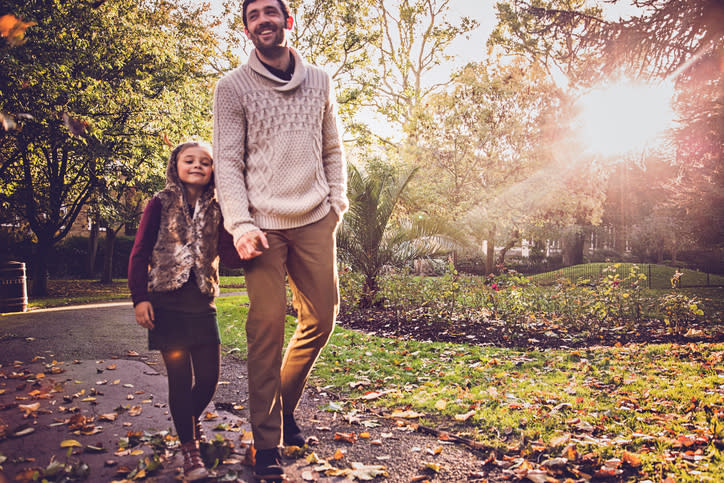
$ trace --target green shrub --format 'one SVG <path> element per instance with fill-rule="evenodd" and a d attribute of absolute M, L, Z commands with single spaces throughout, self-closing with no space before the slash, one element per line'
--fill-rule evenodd
<path fill-rule="evenodd" d="M 664 321 L 672 334 L 682 336 L 691 328 L 691 324 L 697 321 L 699 317 L 704 315 L 704 311 L 700 308 L 701 302 L 698 298 L 681 293 L 671 293 L 663 297 L 661 301 L 664 314 Z"/>
<path fill-rule="evenodd" d="M 701 302 L 692 296 L 646 291 L 647 277 L 636 264 L 616 264 L 603 267 L 600 275 L 592 279 L 579 279 L 573 283 L 569 277 L 561 276 L 550 286 L 537 286 L 528 278 L 512 270 L 495 276 L 480 277 L 459 274 L 451 264 L 445 275 L 437 277 L 412 276 L 406 271 L 389 272 L 380 277 L 379 305 L 395 313 L 398 321 L 406 320 L 429 323 L 442 322 L 449 324 L 468 323 L 493 319 L 504 321 L 513 328 L 537 319 L 555 320 L 557 325 L 582 328 L 592 334 L 623 325 L 629 328 L 646 318 L 663 317 L 676 334 L 682 334 L 702 315 Z M 342 304 L 346 311 L 358 309 L 361 298 L 362 276 L 349 271 L 340 271 L 340 283 Z"/>

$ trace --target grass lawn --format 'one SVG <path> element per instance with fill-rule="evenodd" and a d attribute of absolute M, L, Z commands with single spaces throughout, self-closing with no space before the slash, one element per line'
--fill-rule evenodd
<path fill-rule="evenodd" d="M 631 273 L 631 269 L 635 266 L 648 278 L 643 283 L 643 287 L 649 287 L 653 289 L 671 289 L 671 280 L 676 270 L 675 268 L 663 265 L 649 264 L 619 263 L 591 263 L 566 267 L 556 271 L 533 275 L 529 277 L 535 284 L 542 284 L 553 283 L 557 278 L 564 277 L 574 282 L 585 280 L 594 281 L 602 275 L 616 274 L 623 280 Z M 679 269 L 682 274 L 681 281 L 683 287 L 696 287 L 709 285 L 724 286 L 724 276 L 685 269 Z M 611 272 L 605 270 L 612 266 L 617 268 Z"/>
<path fill-rule="evenodd" d="M 724 344 L 652 345 L 628 345 L 617 347 L 592 347 L 581 350 L 525 351 L 463 344 L 431 343 L 377 337 L 338 327 L 316 365 L 311 382 L 343 396 L 342 402 L 327 409 L 352 414 L 357 400 L 381 411 L 417 419 L 420 423 L 467 437 L 496 449 L 499 454 L 539 461 L 564 456 L 570 460 L 590 457 L 610 466 L 614 475 L 616 462 L 636 475 L 636 480 L 662 481 L 667 475 L 674 475 L 675 481 L 717 481 L 724 469 L 721 452 L 724 446 Z M 224 347 L 245 358 L 244 321 L 248 300 L 241 296 L 218 299 L 220 328 Z M 294 319 L 289 316 L 285 332 L 288 340 L 294 329 Z"/>
<path fill-rule="evenodd" d="M 111 284 L 102 284 L 96 280 L 88 280 L 66 279 L 62 280 L 48 280 L 48 296 L 39 298 L 29 297 L 28 308 L 42 308 L 110 301 L 130 300 L 130 293 L 126 279 L 114 279 Z M 235 276 L 233 277 L 220 277 L 221 293 L 242 292 L 245 288 L 244 276 Z"/>

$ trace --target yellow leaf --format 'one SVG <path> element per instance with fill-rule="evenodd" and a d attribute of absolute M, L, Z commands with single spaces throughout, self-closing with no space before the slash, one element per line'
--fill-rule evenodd
<path fill-rule="evenodd" d="M 60 447 L 62 448 L 75 447 L 82 447 L 81 443 L 75 440 L 69 439 L 70 440 L 65 440 L 60 443 Z"/>
<path fill-rule="evenodd" d="M 133 456 L 136 456 L 144 454 L 144 451 L 141 449 L 134 449 L 136 450 L 132 450 L 129 454 Z"/>
<path fill-rule="evenodd" d="M 396 410 L 392 412 L 391 417 L 396 418 L 410 418 L 410 419 L 424 416 L 424 414 L 411 410 L 401 411 L 403 410 Z"/>
<path fill-rule="evenodd" d="M 425 467 L 435 472 L 435 473 L 439 473 L 441 471 L 442 467 L 440 464 L 436 463 L 425 463 Z"/>
<path fill-rule="evenodd" d="M 445 400 L 438 400 L 435 404 L 435 409 L 441 411 L 445 410 L 447 403 Z"/>

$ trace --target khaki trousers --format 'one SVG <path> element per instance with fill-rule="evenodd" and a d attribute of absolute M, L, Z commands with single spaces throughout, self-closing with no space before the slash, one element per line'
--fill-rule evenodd
<path fill-rule="evenodd" d="M 338 216 L 331 210 L 322 220 L 299 228 L 284 230 L 270 230 L 266 232 L 269 248 L 261 255 L 251 260 L 245 269 L 245 278 L 250 304 L 246 328 L 248 351 L 249 403 L 251 424 L 256 450 L 275 448 L 281 445 L 282 413 L 291 414 L 296 408 L 313 365 L 331 335 L 339 305 L 335 237 Z M 298 317 L 296 330 L 282 358 L 286 302 L 285 275 L 287 275 Z"/>

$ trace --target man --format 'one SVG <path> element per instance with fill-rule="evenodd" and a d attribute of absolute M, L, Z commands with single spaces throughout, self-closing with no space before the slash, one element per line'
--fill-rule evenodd
<path fill-rule="evenodd" d="M 245 274 L 250 304 L 247 326 L 250 417 L 256 450 L 255 477 L 261 479 L 280 479 L 284 477 L 278 450 L 280 444 L 303 446 L 305 441 L 293 415 L 313 365 L 332 332 L 339 303 L 335 245 L 336 228 L 348 206 L 346 195 L 346 169 L 336 117 L 330 78 L 322 70 L 304 63 L 299 54 L 287 44 L 286 33 L 293 25 L 286 0 L 244 0 L 242 13 L 246 34 L 255 47 L 247 63 L 223 77 L 217 85 L 214 100 L 214 157 L 218 197 L 227 229 L 233 235 L 238 254 L 246 261 Z M 285 276 L 289 283 L 298 317 L 297 329 L 282 358 L 286 297 Z"/>

